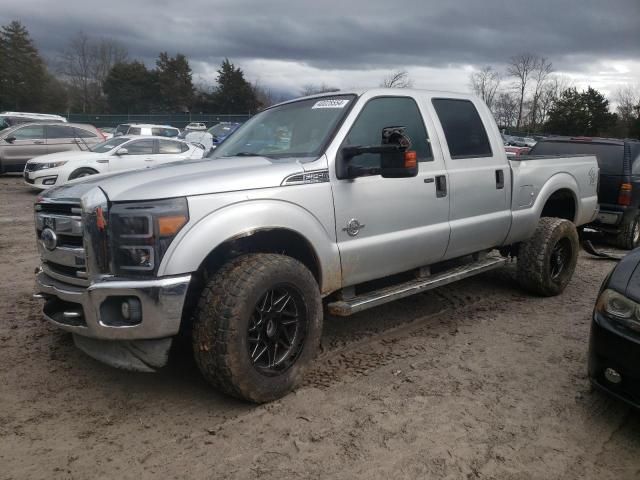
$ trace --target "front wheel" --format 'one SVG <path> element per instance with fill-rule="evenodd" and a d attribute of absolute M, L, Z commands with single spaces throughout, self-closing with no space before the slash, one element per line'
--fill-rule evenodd
<path fill-rule="evenodd" d="M 565 219 L 544 217 L 540 219 L 539 223 L 532 237 L 521 245 L 518 252 L 517 269 L 517 279 L 522 287 L 534 293 L 545 296 L 553 296 L 562 293 L 570 281 L 576 266 L 579 250 L 579 242 L 575 224 Z"/>
<path fill-rule="evenodd" d="M 200 297 L 193 327 L 193 344 L 196 363 L 207 381 L 230 395 L 257 403 L 267 402 L 282 397 L 299 385 L 305 371 L 317 352 L 322 328 L 322 307 L 318 284 L 309 270 L 297 260 L 283 255 L 269 254 L 246 254 L 229 261 L 208 282 Z"/>
<path fill-rule="evenodd" d="M 90 168 L 79 168 L 71 173 L 68 180 L 72 180 L 85 177 L 99 173 L 95 170 Z"/>

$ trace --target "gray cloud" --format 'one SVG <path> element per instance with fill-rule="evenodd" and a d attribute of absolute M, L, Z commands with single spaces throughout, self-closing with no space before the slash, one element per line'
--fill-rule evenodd
<path fill-rule="evenodd" d="M 640 61 L 640 2 L 636 0 L 572 0 L 508 2 L 503 0 L 461 0 L 446 2 L 412 0 L 397 3 L 366 0 L 307 2 L 292 0 L 249 2 L 227 0 L 212 2 L 197 0 L 182 4 L 174 1 L 130 0 L 114 0 L 99 3 L 74 0 L 47 1 L 24 0 L 3 6 L 0 12 L 0 24 L 16 18 L 25 23 L 45 55 L 53 59 L 75 32 L 81 30 L 90 35 L 113 37 L 128 47 L 131 56 L 152 63 L 159 51 L 183 52 L 194 61 L 216 65 L 226 56 L 236 63 L 260 59 L 296 62 L 320 69 L 355 70 L 466 65 L 502 64 L 512 55 L 526 51 L 548 56 L 557 68 L 568 71 L 585 71 L 590 63 L 603 59 Z"/>

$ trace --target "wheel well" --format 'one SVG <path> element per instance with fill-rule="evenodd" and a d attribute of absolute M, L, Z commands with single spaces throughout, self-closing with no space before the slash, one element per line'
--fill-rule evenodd
<path fill-rule="evenodd" d="M 190 330 L 192 316 L 198 301 L 201 292 L 209 277 L 218 270 L 221 266 L 232 258 L 249 253 L 273 253 L 286 255 L 296 259 L 306 266 L 320 285 L 322 274 L 318 258 L 313 248 L 306 238 L 294 231 L 282 228 L 273 228 L 254 231 L 244 235 L 232 238 L 219 245 L 211 251 L 200 265 L 197 271 L 192 278 L 183 310 L 183 320 L 181 324 L 181 330 L 184 334 Z"/>
<path fill-rule="evenodd" d="M 70 180 L 71 179 L 78 173 L 82 171 L 90 171 L 95 173 L 93 174 L 97 174 L 99 172 L 98 171 L 90 167 L 79 167 L 72 171 L 72 172 L 69 176 Z"/>
<path fill-rule="evenodd" d="M 541 217 L 554 217 L 566 219 L 571 221 L 575 221 L 576 211 L 576 204 L 574 195 L 572 191 L 567 189 L 562 189 L 553 193 L 547 200 L 542 210 Z"/>

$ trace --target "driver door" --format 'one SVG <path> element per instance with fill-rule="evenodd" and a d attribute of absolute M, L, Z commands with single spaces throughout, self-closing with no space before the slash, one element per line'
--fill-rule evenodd
<path fill-rule="evenodd" d="M 379 175 L 364 176 L 353 179 L 335 180 L 333 184 L 337 239 L 342 263 L 343 286 L 348 286 L 398 273 L 436 262 L 442 258 L 446 250 L 449 238 L 449 196 L 438 193 L 436 187 L 436 177 L 447 177 L 443 159 L 439 151 L 434 155 L 424 121 L 417 103 L 412 97 L 392 96 L 371 98 L 363 107 L 341 146 L 353 146 L 380 145 L 382 129 L 391 126 L 403 126 L 412 143 L 410 149 L 416 151 L 419 164 L 419 172 L 416 177 L 402 178 L 383 178 Z M 352 158 L 350 165 L 365 167 L 375 167 L 380 165 L 380 154 L 365 154 Z M 338 150 L 336 162 L 343 161 Z"/>
<path fill-rule="evenodd" d="M 155 139 L 140 139 L 134 140 L 121 146 L 127 150 L 127 154 L 123 155 L 117 155 L 114 153 L 109 162 L 108 170 L 111 171 L 148 168 L 154 164 Z"/>
<path fill-rule="evenodd" d="M 25 165 L 28 160 L 34 157 L 47 154 L 48 152 L 43 125 L 32 124 L 19 128 L 9 134 L 5 139 L 2 146 L 3 154 L 3 163 L 6 170 L 15 172 L 23 170 Z M 14 138 L 11 142 L 7 142 L 7 138 Z"/>

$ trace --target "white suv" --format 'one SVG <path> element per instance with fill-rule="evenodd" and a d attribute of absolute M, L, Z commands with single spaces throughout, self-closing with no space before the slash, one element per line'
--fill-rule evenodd
<path fill-rule="evenodd" d="M 126 124 L 121 124 L 117 126 L 114 136 L 127 135 L 161 136 L 166 137 L 176 137 L 180 134 L 180 129 L 166 125 L 142 124 L 134 123 L 128 123 Z"/>

